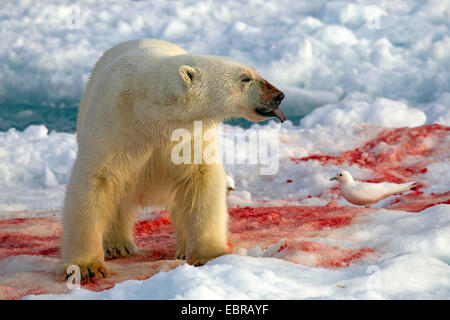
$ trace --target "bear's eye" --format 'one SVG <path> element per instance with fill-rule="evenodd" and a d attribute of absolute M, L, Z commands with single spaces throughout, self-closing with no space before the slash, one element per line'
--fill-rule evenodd
<path fill-rule="evenodd" d="M 243 82 L 247 82 L 251 81 L 251 78 L 247 76 L 244 77 L 240 80 Z"/>

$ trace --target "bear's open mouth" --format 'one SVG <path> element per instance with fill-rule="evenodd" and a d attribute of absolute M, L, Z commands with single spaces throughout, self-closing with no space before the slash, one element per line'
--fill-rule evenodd
<path fill-rule="evenodd" d="M 279 107 L 278 107 L 273 110 L 269 111 L 264 110 L 260 108 L 255 108 L 255 112 L 260 115 L 266 117 L 275 117 L 279 119 L 282 123 L 286 120 L 286 117 L 282 111 Z"/>

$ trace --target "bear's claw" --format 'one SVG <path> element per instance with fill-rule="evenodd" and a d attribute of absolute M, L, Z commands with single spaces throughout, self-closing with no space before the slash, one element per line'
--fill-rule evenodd
<path fill-rule="evenodd" d="M 215 259 L 212 257 L 210 258 L 205 258 L 189 259 L 188 258 L 187 263 L 196 267 L 201 266 L 205 264 L 210 260 Z"/>
<path fill-rule="evenodd" d="M 112 259 L 121 257 L 125 257 L 132 256 L 138 254 L 139 250 L 138 249 L 135 245 L 134 243 L 125 243 L 123 244 L 118 244 L 112 245 L 104 250 L 104 255 L 105 259 Z"/>
<path fill-rule="evenodd" d="M 185 260 L 186 258 L 186 256 L 184 250 L 178 249 L 177 250 L 175 255 L 175 259 Z"/>
<path fill-rule="evenodd" d="M 103 263 L 98 262 L 96 263 L 91 263 L 82 265 L 70 264 L 65 264 L 60 267 L 60 271 L 57 273 L 61 274 L 60 279 L 63 280 L 69 280 L 71 276 L 78 276 L 74 273 L 78 272 L 72 269 L 71 272 L 68 271 L 70 266 L 74 265 L 79 268 L 79 279 L 81 283 L 85 283 L 91 280 L 102 278 L 106 278 L 109 274 L 108 270 Z"/>
<path fill-rule="evenodd" d="M 228 254 L 228 252 L 224 250 L 218 250 L 218 251 L 214 253 L 210 253 L 209 255 L 198 255 L 194 254 L 187 258 L 186 260 L 188 264 L 195 266 L 201 266 L 205 264 L 209 261 L 223 255 Z"/>
<path fill-rule="evenodd" d="M 86 266 L 80 266 L 81 277 L 81 281 L 84 282 L 100 278 L 105 278 L 108 274 L 106 267 L 100 264 L 90 264 Z"/>

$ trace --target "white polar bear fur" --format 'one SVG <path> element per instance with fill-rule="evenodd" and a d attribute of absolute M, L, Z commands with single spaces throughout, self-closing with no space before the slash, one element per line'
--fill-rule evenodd
<path fill-rule="evenodd" d="M 64 210 L 61 273 L 70 265 L 79 265 L 83 278 L 107 274 L 103 259 L 137 253 L 133 240 L 133 229 L 136 210 L 139 206 L 164 205 L 170 212 L 175 229 L 177 250 L 175 258 L 185 258 L 190 264 L 201 264 L 210 259 L 228 252 L 227 239 L 227 215 L 225 199 L 226 179 L 222 164 L 188 164 L 175 165 L 171 159 L 171 150 L 178 142 L 169 141 L 173 130 L 183 127 L 193 133 L 193 120 L 202 120 L 203 131 L 213 128 L 223 119 L 231 117 L 243 117 L 255 121 L 266 119 L 254 112 L 254 106 L 260 103 L 261 90 L 266 90 L 262 80 L 253 68 L 227 58 L 205 55 L 192 55 L 176 45 L 160 40 L 142 39 L 125 42 L 106 51 L 94 68 L 80 104 L 77 125 L 78 153 L 67 188 Z M 243 73 L 256 79 L 244 84 L 240 82 Z"/>

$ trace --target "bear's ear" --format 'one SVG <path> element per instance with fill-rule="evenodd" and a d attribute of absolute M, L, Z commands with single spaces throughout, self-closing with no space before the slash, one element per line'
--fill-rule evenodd
<path fill-rule="evenodd" d="M 179 69 L 179 73 L 181 77 L 185 83 L 190 84 L 192 83 L 194 78 L 195 78 L 196 74 L 198 71 L 196 69 L 186 65 L 182 65 Z"/>

